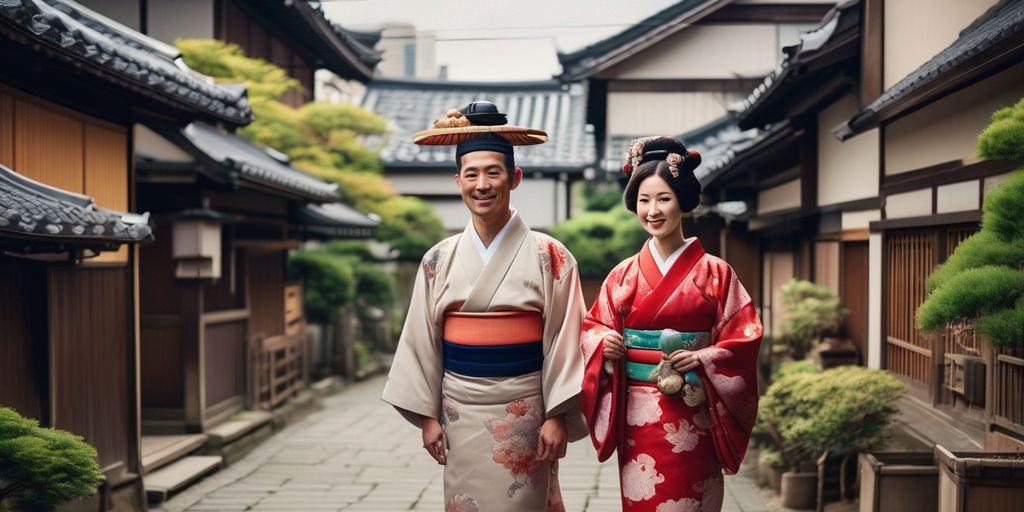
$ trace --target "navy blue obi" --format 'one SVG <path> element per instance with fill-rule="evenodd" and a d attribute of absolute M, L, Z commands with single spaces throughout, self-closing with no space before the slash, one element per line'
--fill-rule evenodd
<path fill-rule="evenodd" d="M 454 343 L 446 340 L 443 343 L 443 358 L 445 370 L 468 376 L 479 377 L 505 377 L 523 375 L 541 370 L 543 362 L 543 345 L 541 341 L 503 345 L 467 345 Z"/>

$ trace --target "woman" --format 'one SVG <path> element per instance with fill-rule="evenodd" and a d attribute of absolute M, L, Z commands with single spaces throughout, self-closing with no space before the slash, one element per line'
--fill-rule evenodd
<path fill-rule="evenodd" d="M 623 509 L 631 512 L 720 511 L 724 493 L 722 473 L 734 474 L 744 455 L 757 408 L 756 356 L 763 329 L 749 297 L 727 262 L 705 253 L 698 239 L 683 237 L 682 218 L 698 205 L 701 185 L 692 172 L 700 162 L 700 155 L 670 136 L 634 140 L 623 169 L 629 176 L 623 200 L 651 237 L 640 252 L 612 269 L 585 321 L 580 339 L 587 365 L 581 402 L 600 461 L 618 449 Z"/>

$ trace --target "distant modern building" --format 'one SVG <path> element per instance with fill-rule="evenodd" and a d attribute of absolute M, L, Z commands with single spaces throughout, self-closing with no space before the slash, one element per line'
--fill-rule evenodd
<path fill-rule="evenodd" d="M 381 115 L 390 121 L 391 131 L 383 146 L 381 154 L 387 179 L 403 194 L 420 197 L 432 204 L 449 230 L 461 230 L 469 219 L 453 180 L 455 172 L 454 148 L 447 146 L 417 146 L 412 141 L 412 133 L 430 127 L 435 119 L 445 114 L 449 109 L 462 107 L 474 100 L 491 100 L 507 113 L 510 124 L 545 129 L 551 138 L 546 144 L 517 148 L 516 164 L 524 169 L 525 179 L 513 196 L 513 203 L 531 226 L 540 229 L 550 228 L 569 217 L 571 188 L 582 180 L 595 164 L 596 157 L 594 135 L 586 120 L 586 88 L 582 83 L 562 84 L 557 81 L 509 83 L 476 83 L 436 81 L 375 80 L 370 83 L 362 106 Z"/>
<path fill-rule="evenodd" d="M 380 34 L 380 40 L 376 48 L 381 52 L 382 59 L 377 68 L 377 76 L 381 78 L 389 78 L 431 80 L 444 79 L 442 75 L 442 68 L 436 64 L 436 38 L 433 33 L 417 31 L 414 25 L 408 24 L 390 24 L 383 27 Z"/>

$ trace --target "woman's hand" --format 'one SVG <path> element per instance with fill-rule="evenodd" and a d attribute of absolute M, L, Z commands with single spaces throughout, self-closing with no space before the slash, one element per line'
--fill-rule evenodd
<path fill-rule="evenodd" d="M 669 354 L 667 358 L 671 364 L 673 369 L 682 374 L 697 368 L 701 364 L 696 352 L 684 350 L 677 350 Z"/>
<path fill-rule="evenodd" d="M 603 355 L 606 360 L 618 360 L 625 356 L 626 350 L 623 339 L 620 333 L 616 332 L 611 332 L 604 337 L 603 342 Z"/>
<path fill-rule="evenodd" d="M 426 417 L 421 418 L 423 446 L 434 459 L 441 465 L 445 465 L 446 461 L 444 437 L 443 430 L 437 419 Z"/>
<path fill-rule="evenodd" d="M 567 430 L 563 416 L 559 415 L 545 420 L 541 427 L 539 432 L 538 443 L 537 460 L 546 461 L 553 463 L 566 455 L 567 439 Z"/>

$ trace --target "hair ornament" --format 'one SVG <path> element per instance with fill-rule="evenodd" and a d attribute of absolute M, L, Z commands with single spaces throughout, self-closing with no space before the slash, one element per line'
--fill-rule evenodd
<path fill-rule="evenodd" d="M 623 166 L 623 172 L 628 176 L 637 168 L 644 153 L 644 139 L 636 139 L 633 143 L 627 150 L 624 157 L 626 163 Z"/>
<path fill-rule="evenodd" d="M 677 153 L 669 153 L 666 158 L 666 160 L 669 165 L 669 170 L 673 178 L 679 178 L 679 172 L 678 165 L 683 162 L 683 156 Z"/>

